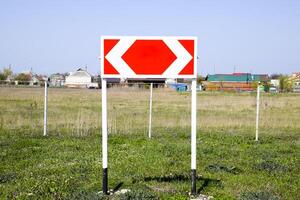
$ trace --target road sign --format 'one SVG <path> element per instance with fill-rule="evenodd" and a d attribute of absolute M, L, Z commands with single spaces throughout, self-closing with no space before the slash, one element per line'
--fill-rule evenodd
<path fill-rule="evenodd" d="M 197 41 L 195 37 L 157 37 L 135 36 L 103 36 L 101 39 L 101 76 L 104 78 L 197 78 L 196 57 L 196 43 Z"/>
<path fill-rule="evenodd" d="M 108 138 L 107 127 L 107 78 L 187 78 L 192 79 L 192 85 L 191 89 L 192 93 L 191 112 L 191 179 L 192 184 L 191 193 L 196 195 L 196 141 L 197 137 L 196 124 L 197 123 L 196 116 L 197 109 L 196 96 L 196 87 L 197 69 L 196 65 L 197 41 L 196 37 L 166 37 L 110 36 L 103 36 L 101 39 L 101 68 L 102 90 L 102 148 L 103 182 L 102 187 L 103 193 L 108 194 L 108 147 L 107 142 Z M 149 128 L 151 126 L 151 110 L 150 112 Z M 151 137 L 151 129 L 149 129 L 149 137 Z M 152 97 L 152 90 L 151 95 L 150 100 Z"/>

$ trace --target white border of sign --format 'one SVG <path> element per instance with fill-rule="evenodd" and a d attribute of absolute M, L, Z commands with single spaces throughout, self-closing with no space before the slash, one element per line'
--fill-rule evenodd
<path fill-rule="evenodd" d="M 101 36 L 101 48 L 100 52 L 101 64 L 101 77 L 104 78 L 189 78 L 189 79 L 193 78 L 197 78 L 197 37 L 191 36 Z M 104 45 L 104 39 L 124 39 L 122 38 L 134 40 L 140 39 L 145 40 L 167 40 L 171 39 L 178 40 L 193 40 L 195 41 L 194 50 L 194 74 L 192 75 L 181 75 L 171 76 L 165 75 L 167 76 L 161 75 L 133 75 L 129 76 L 131 77 L 114 74 L 108 75 L 107 73 L 106 75 L 102 73 L 104 70 L 104 48 L 102 48 Z"/>

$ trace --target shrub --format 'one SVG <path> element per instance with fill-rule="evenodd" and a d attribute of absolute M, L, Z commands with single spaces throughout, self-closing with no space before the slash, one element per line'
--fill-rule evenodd
<path fill-rule="evenodd" d="M 29 74 L 28 74 L 21 73 L 17 75 L 15 79 L 16 80 L 18 81 L 22 81 L 27 82 L 25 81 L 30 81 L 31 78 Z"/>
<path fill-rule="evenodd" d="M 6 76 L 2 73 L 0 73 L 0 81 L 6 80 Z"/>
<path fill-rule="evenodd" d="M 289 80 L 288 76 L 281 76 L 279 80 L 280 80 L 280 82 L 279 87 L 281 92 L 289 92 L 293 91 L 294 84 L 293 83 L 291 80 Z"/>

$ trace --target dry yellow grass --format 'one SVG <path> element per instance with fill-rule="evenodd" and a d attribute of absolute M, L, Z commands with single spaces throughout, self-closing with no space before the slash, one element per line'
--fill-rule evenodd
<path fill-rule="evenodd" d="M 48 121 L 50 134 L 64 134 L 69 133 L 73 135 L 84 135 L 89 134 L 94 130 L 100 130 L 101 122 L 101 90 L 73 89 L 61 89 L 49 88 L 48 112 L 49 116 Z M 255 94 L 245 93 L 198 93 L 197 103 L 198 115 L 198 129 L 206 130 L 215 129 L 226 130 L 245 129 L 254 131 L 255 125 L 255 118 L 256 98 Z M 108 88 L 108 104 L 109 132 L 113 133 L 126 134 L 137 131 L 147 134 L 148 122 L 149 89 L 133 88 Z M 0 127 L 7 129 L 12 129 L 21 128 L 31 130 L 42 130 L 43 120 L 43 88 L 0 88 Z M 261 103 L 260 127 L 262 131 L 272 129 L 272 132 L 276 134 L 287 128 L 300 129 L 300 96 L 295 94 L 262 94 Z M 179 93 L 167 88 L 161 88 L 159 89 L 154 89 L 153 98 L 153 129 L 164 130 L 171 128 L 190 128 L 190 93 Z"/>

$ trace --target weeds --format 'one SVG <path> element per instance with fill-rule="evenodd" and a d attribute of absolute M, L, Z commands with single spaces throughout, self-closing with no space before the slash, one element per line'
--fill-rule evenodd
<path fill-rule="evenodd" d="M 152 200 L 158 200 L 159 198 L 153 191 L 146 187 L 142 187 L 138 186 L 140 187 L 134 188 L 128 192 L 120 196 L 120 200 L 139 200 L 143 199 Z"/>
<path fill-rule="evenodd" d="M 255 167 L 252 167 L 256 170 L 262 170 L 267 171 L 273 173 L 284 172 L 288 171 L 288 168 L 287 167 L 273 161 L 265 161 L 261 162 L 253 166 Z"/>
<path fill-rule="evenodd" d="M 228 166 L 221 165 L 217 164 L 210 164 L 212 165 L 208 165 L 206 168 L 206 170 L 214 172 L 227 172 L 233 174 L 237 174 L 241 172 L 241 170 L 233 166 L 228 167 Z"/>
<path fill-rule="evenodd" d="M 7 173 L 9 174 L 4 174 L 0 175 L 0 184 L 1 184 L 15 180 L 17 177 L 16 173 Z"/>
<path fill-rule="evenodd" d="M 279 197 L 275 195 L 270 192 L 266 191 L 258 191 L 254 192 L 249 192 L 242 194 L 240 200 L 280 200 L 280 198 Z"/>

